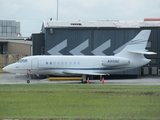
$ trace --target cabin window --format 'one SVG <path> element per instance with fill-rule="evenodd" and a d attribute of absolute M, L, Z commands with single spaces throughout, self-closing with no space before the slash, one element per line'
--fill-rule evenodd
<path fill-rule="evenodd" d="M 48 64 L 53 65 L 51 64 L 57 65 L 55 64 L 60 65 L 68 65 L 66 64 L 73 65 L 71 64 L 76 65 L 80 65 L 80 62 L 78 61 L 73 61 L 75 62 L 70 61 L 70 62 L 65 61 L 61 61 L 60 63 L 60 61 L 56 61 L 50 62 L 46 61 L 47 66 Z M 23 59 L 21 60 L 17 61 L 21 63 L 28 62 L 27 59 Z"/>

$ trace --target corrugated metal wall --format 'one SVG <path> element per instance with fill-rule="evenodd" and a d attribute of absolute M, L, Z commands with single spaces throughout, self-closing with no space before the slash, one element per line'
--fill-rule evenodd
<path fill-rule="evenodd" d="M 32 34 L 32 47 L 33 55 L 43 55 L 44 53 L 45 42 L 44 38 L 44 34 L 42 33 L 40 34 Z"/>
<path fill-rule="evenodd" d="M 116 50 L 130 40 L 135 37 L 140 30 L 141 29 L 101 29 L 95 28 L 89 29 L 85 28 L 85 29 L 68 28 L 64 29 L 64 28 L 59 29 L 55 29 L 51 28 L 53 29 L 53 33 L 50 33 L 50 29 L 46 29 L 45 38 L 45 54 L 49 54 L 70 55 L 78 55 L 79 51 L 77 49 L 77 54 L 72 54 L 74 53 L 70 52 L 78 46 L 80 46 L 79 50 L 83 50 L 80 52 L 84 55 L 112 55 L 114 54 L 114 50 L 115 52 L 119 52 L 117 51 L 115 51 Z M 61 46 L 60 47 L 58 52 L 48 52 L 48 51 L 57 46 Z M 95 49 L 99 47 L 101 46 L 103 47 L 98 53 Z M 64 45 L 63 43 L 64 41 Z"/>
<path fill-rule="evenodd" d="M 144 55 L 148 58 L 151 59 L 151 62 L 148 64 L 142 67 L 142 74 L 146 75 L 150 74 L 148 75 L 160 75 L 159 71 L 160 65 L 160 56 L 159 58 L 160 54 L 160 49 L 159 45 L 160 39 L 160 30 L 159 32 L 160 28 L 158 27 L 145 27 L 141 28 L 141 30 L 146 29 L 150 29 L 151 31 L 151 35 L 150 35 L 148 44 L 146 48 L 147 50 L 152 51 L 158 53 L 154 55 Z"/>

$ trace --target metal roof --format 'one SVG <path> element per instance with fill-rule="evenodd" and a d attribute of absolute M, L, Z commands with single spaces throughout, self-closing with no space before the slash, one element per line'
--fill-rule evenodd
<path fill-rule="evenodd" d="M 142 21 L 144 22 L 139 22 L 139 26 L 142 27 L 160 27 L 160 21 Z"/>
<path fill-rule="evenodd" d="M 95 21 L 44 21 L 42 25 L 42 30 L 43 32 L 45 28 L 58 28 L 75 27 L 103 27 L 107 28 L 105 27 L 123 28 L 132 28 L 149 27 L 160 27 L 160 21 L 126 21 L 110 20 L 99 20 Z"/>
<path fill-rule="evenodd" d="M 32 39 L 30 37 L 0 37 L 0 40 L 21 40 Z"/>
<path fill-rule="evenodd" d="M 44 28 L 57 28 L 61 27 L 59 28 L 64 27 L 115 27 L 114 23 L 112 21 L 104 20 L 100 20 L 96 21 L 43 21 L 42 28 L 42 30 L 43 32 Z"/>
<path fill-rule="evenodd" d="M 20 40 L 0 40 L 0 44 L 2 42 L 8 42 L 12 43 L 25 44 L 32 45 L 32 41 L 28 41 Z"/>
<path fill-rule="evenodd" d="M 139 28 L 138 22 L 136 21 L 112 21 L 114 24 L 116 28 Z"/>

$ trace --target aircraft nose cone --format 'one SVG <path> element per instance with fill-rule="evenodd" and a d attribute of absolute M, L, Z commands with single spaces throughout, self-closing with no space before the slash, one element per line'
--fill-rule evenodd
<path fill-rule="evenodd" d="M 14 64 L 11 64 L 6 66 L 1 70 L 12 73 L 16 73 L 17 72 Z"/>
<path fill-rule="evenodd" d="M 8 65 L 3 68 L 1 69 L 4 71 L 13 73 L 11 72 L 15 71 L 11 69 L 13 69 L 12 66 L 13 65 Z"/>
<path fill-rule="evenodd" d="M 7 65 L 6 67 L 2 68 L 2 70 L 8 72 Z"/>

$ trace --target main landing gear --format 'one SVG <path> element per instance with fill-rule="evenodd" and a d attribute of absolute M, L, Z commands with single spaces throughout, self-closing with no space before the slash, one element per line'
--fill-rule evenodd
<path fill-rule="evenodd" d="M 82 75 L 82 78 L 81 82 L 83 83 L 87 83 L 86 76 L 87 75 Z"/>

